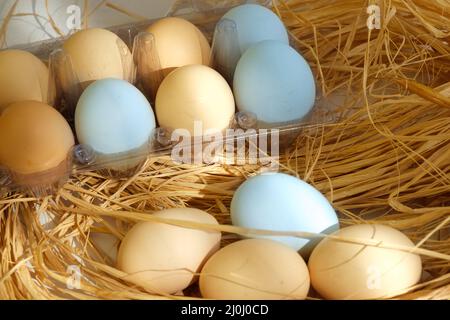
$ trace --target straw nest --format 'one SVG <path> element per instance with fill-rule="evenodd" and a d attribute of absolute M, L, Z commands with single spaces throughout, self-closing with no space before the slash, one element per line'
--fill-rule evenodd
<path fill-rule="evenodd" d="M 304 131 L 290 149 L 282 154 L 280 160 L 281 170 L 306 180 L 325 194 L 339 212 L 342 226 L 364 223 L 381 223 L 402 230 L 416 243 L 424 263 L 424 276 L 420 284 L 396 299 L 450 299 L 450 140 L 450 2 L 446 0 L 383 0 L 374 3 L 380 6 L 381 30 L 367 28 L 367 8 L 371 3 L 358 0 L 295 0 L 276 2 L 274 10 L 283 18 L 295 43 L 313 67 L 323 96 L 320 100 L 332 103 L 338 95 L 336 122 L 330 125 L 318 125 Z M 138 221 L 153 220 L 151 212 L 165 208 L 190 206 L 206 210 L 217 217 L 227 242 L 251 231 L 229 226 L 229 205 L 234 191 L 249 176 L 259 171 L 258 166 L 194 166 L 173 164 L 168 156 L 148 159 L 143 169 L 130 179 L 120 180 L 107 179 L 95 173 L 76 176 L 55 196 L 37 200 L 17 193 L 0 199 L 0 297 L 7 299 L 57 299 L 61 298 L 90 299 L 96 298 L 151 299 L 156 297 L 121 280 L 124 274 L 110 265 L 107 257 L 92 241 L 92 233 L 106 233 L 122 239 L 128 226 Z M 83 275 L 80 290 L 70 290 L 66 285 L 69 277 L 68 266 L 78 265 Z M 199 295 L 194 288 L 184 293 L 194 297 Z M 186 225 L 179 221 L 166 221 L 173 224 Z M 210 228 L 202 225 L 188 225 L 197 228 Z"/>

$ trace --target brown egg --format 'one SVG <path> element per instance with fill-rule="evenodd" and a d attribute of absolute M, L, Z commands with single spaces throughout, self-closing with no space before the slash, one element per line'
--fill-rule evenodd
<path fill-rule="evenodd" d="M 156 43 L 156 50 L 158 53 L 161 66 L 165 76 L 170 73 L 173 69 L 187 65 L 198 64 L 208 65 L 209 63 L 211 49 L 207 40 L 201 31 L 193 24 L 186 20 L 179 18 L 170 17 L 160 20 L 149 27 L 146 31 L 154 35 Z"/>
<path fill-rule="evenodd" d="M 250 239 L 236 242 L 223 248 L 211 257 L 205 265 L 200 275 L 200 289 L 203 297 L 209 299 L 232 300 L 270 300 L 293 299 L 305 299 L 308 293 L 310 285 L 310 280 L 307 267 L 301 256 L 294 250 L 278 242 L 265 239 Z"/>
<path fill-rule="evenodd" d="M 377 299 L 386 298 L 404 293 L 406 289 L 417 284 L 421 277 L 422 267 L 420 255 L 391 249 L 348 243 L 331 239 L 325 239 L 317 245 L 310 258 L 309 267 L 312 284 L 321 296 L 327 299 L 341 300 L 368 299 Z M 374 240 L 387 244 L 408 247 L 413 249 L 414 245 L 409 238 L 399 231 L 387 226 L 379 225 L 354 225 L 340 230 L 332 235 L 346 238 Z"/>
<path fill-rule="evenodd" d="M 198 278 L 193 275 L 199 272 L 205 261 L 220 247 L 221 232 L 206 231 L 179 227 L 161 223 L 147 222 L 142 222 L 135 225 L 127 234 L 123 240 L 118 253 L 118 268 L 128 274 L 125 280 L 144 288 L 150 292 L 160 294 L 175 294 L 185 289 Z M 215 218 L 207 213 L 197 209 L 179 208 L 162 211 L 154 214 L 154 216 L 162 218 L 189 221 L 206 224 L 218 224 Z"/>
<path fill-rule="evenodd" d="M 0 115 L 0 163 L 15 172 L 22 174 L 30 174 L 45 171 L 56 167 L 66 160 L 71 149 L 74 145 L 74 136 L 68 123 L 58 111 L 52 107 L 43 103 L 31 101 L 26 101 L 9 105 Z"/>
<path fill-rule="evenodd" d="M 126 44 L 115 34 L 105 29 L 94 28 L 80 31 L 71 36 L 63 45 L 64 51 L 70 55 L 75 71 L 83 87 L 85 87 L 94 81 L 108 78 L 112 78 L 124 80 L 129 80 L 130 69 L 133 64 L 133 59 L 130 51 Z"/>
<path fill-rule="evenodd" d="M 5 50 L 0 52 L 0 111 L 10 104 L 15 102 L 31 100 L 47 103 L 47 99 L 49 78 L 49 73 L 45 64 L 32 54 L 25 51 L 17 50 Z"/>
<path fill-rule="evenodd" d="M 202 136 L 206 130 L 210 134 L 216 133 L 228 128 L 235 113 L 235 104 L 233 94 L 227 82 L 218 72 L 204 65 L 189 65 L 177 69 L 164 79 L 158 91 L 156 99 L 156 115 L 160 126 L 169 130 L 184 129 L 188 130 L 192 136 Z M 196 123 L 201 126 L 204 132 L 196 132 Z"/>

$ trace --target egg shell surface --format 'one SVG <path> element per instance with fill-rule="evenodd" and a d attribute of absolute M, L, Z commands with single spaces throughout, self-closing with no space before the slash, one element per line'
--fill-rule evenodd
<path fill-rule="evenodd" d="M 115 34 L 108 30 L 96 28 L 81 30 L 74 34 L 64 43 L 63 48 L 66 53 L 70 56 L 74 69 L 79 81 L 84 87 L 94 81 L 108 78 L 112 78 L 125 80 L 128 67 L 133 64 L 132 54 L 126 44 Z"/>
<path fill-rule="evenodd" d="M 113 79 L 105 79 L 94 82 L 86 89 L 81 96 L 77 105 L 75 113 L 75 123 L 77 136 L 81 144 L 89 145 L 97 152 L 108 155 L 126 152 L 139 148 L 148 143 L 154 131 L 156 124 L 154 114 L 150 104 L 143 94 L 135 87 L 129 83 L 123 80 Z"/>
<path fill-rule="evenodd" d="M 262 125 L 280 124 L 303 120 L 312 111 L 316 97 L 316 87 L 314 77 L 310 67 L 306 61 L 297 51 L 285 44 L 275 41 L 264 41 L 247 50 L 239 61 L 235 72 L 233 86 L 237 106 L 240 111 L 245 111 L 254 113 Z"/>
<path fill-rule="evenodd" d="M 45 64 L 35 56 L 28 52 L 20 50 L 4 50 L 0 52 L 0 111 L 12 103 L 24 101 L 35 101 L 47 103 L 49 76 L 49 72 Z"/>
<path fill-rule="evenodd" d="M 245 228 L 278 231 L 323 233 L 330 233 L 339 229 L 339 222 L 334 209 L 325 197 L 317 190 L 307 183 L 295 177 L 280 173 L 270 173 L 251 177 L 238 188 L 233 197 L 231 204 L 231 217 L 233 225 Z M 319 240 L 311 240 L 294 237 L 272 236 L 258 236 L 258 238 L 266 238 L 278 241 L 301 253 L 306 258 Z"/>
<path fill-rule="evenodd" d="M 223 19 L 233 20 L 237 28 L 239 44 L 242 54 L 251 47 L 262 41 L 269 40 L 275 40 L 289 45 L 289 38 L 286 28 L 281 20 L 277 15 L 267 8 L 263 6 L 254 4 L 245 4 L 234 8 L 227 12 L 222 18 Z M 218 51 L 225 44 L 217 43 Z"/>
<path fill-rule="evenodd" d="M 74 137 L 71 129 L 69 125 L 62 115 L 54 108 L 41 102 L 32 101 L 16 102 L 8 106 L 0 115 L 0 164 L 17 173 L 25 175 L 42 172 L 58 167 L 62 162 L 67 160 L 72 147 L 74 146 Z"/>
<path fill-rule="evenodd" d="M 310 285 L 310 280 L 307 266 L 299 254 L 290 248 L 278 242 L 262 239 L 250 239 L 236 242 L 223 248 L 212 256 L 205 265 L 200 276 L 200 288 L 202 296 L 208 299 L 231 300 L 270 300 L 293 299 L 305 299 L 308 293 Z"/>
<path fill-rule="evenodd" d="M 413 286 L 419 282 L 422 272 L 422 265 L 420 256 L 416 254 L 402 251 L 358 244 L 348 243 L 332 239 L 325 239 L 316 246 L 309 260 L 309 268 L 313 286 L 323 298 L 337 300 L 361 300 L 389 298 L 403 293 L 408 288 Z M 363 224 L 343 228 L 332 235 L 346 238 L 378 241 L 382 244 L 414 248 L 413 242 L 401 232 L 388 226 Z"/>
<path fill-rule="evenodd" d="M 156 114 L 160 126 L 170 130 L 185 129 L 189 131 L 191 135 L 195 135 L 195 122 L 201 122 L 204 131 L 210 131 L 208 133 L 219 132 L 229 127 L 235 113 L 235 104 L 232 91 L 225 79 L 216 71 L 204 65 L 189 65 L 177 69 L 167 76 L 162 83 L 158 91 L 156 99 Z"/>
<path fill-rule="evenodd" d="M 176 68 L 187 65 L 200 64 L 208 65 L 210 57 L 210 46 L 207 40 L 203 34 L 195 25 L 188 21 L 180 18 L 172 17 L 159 20 L 146 30 L 153 35 L 155 39 L 156 50 L 158 53 L 161 69 L 165 70 L 166 74 Z"/>
<path fill-rule="evenodd" d="M 125 279 L 154 293 L 174 294 L 185 289 L 197 279 L 194 274 L 199 273 L 205 262 L 211 255 L 220 248 L 221 232 L 185 228 L 161 223 L 149 222 L 142 222 L 135 225 L 127 234 L 123 240 L 118 252 L 118 268 L 129 274 Z M 213 225 L 218 225 L 217 219 L 205 212 L 197 209 L 185 208 L 163 210 L 154 214 L 157 217 L 168 219 L 188 221 Z"/>

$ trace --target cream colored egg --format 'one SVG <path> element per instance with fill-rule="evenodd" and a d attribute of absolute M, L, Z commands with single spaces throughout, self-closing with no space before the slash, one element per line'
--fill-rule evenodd
<path fill-rule="evenodd" d="M 310 281 L 308 270 L 304 261 L 296 251 L 278 242 L 264 239 L 251 239 L 237 242 L 225 247 L 212 256 L 203 269 L 200 278 L 200 289 L 203 297 L 208 299 L 231 300 L 268 300 L 291 299 L 305 299 L 309 291 Z"/>
<path fill-rule="evenodd" d="M 49 78 L 49 73 L 45 64 L 32 54 L 25 51 L 17 50 L 5 50 L 0 52 L 0 111 L 10 104 L 17 102 L 31 100 L 47 103 L 47 99 Z"/>
<path fill-rule="evenodd" d="M 180 18 L 170 17 L 158 21 L 149 27 L 146 31 L 154 35 L 155 40 L 156 50 L 158 53 L 161 68 L 166 75 L 175 69 L 186 65 L 199 64 L 208 64 L 211 50 L 208 41 L 199 29 L 189 21 Z"/>
<path fill-rule="evenodd" d="M 212 50 L 208 40 L 207 39 L 204 35 L 201 30 L 197 29 L 197 31 L 199 38 L 201 48 L 202 52 L 202 64 L 208 66 L 210 65 L 211 55 L 211 50 Z"/>
<path fill-rule="evenodd" d="M 76 74 L 83 87 L 85 87 L 94 81 L 109 78 L 128 80 L 130 69 L 133 64 L 131 52 L 124 42 L 116 34 L 104 29 L 94 28 L 80 31 L 71 36 L 63 45 L 64 51 L 69 54 Z"/>
<path fill-rule="evenodd" d="M 171 130 L 180 129 L 186 129 L 194 136 L 202 135 L 203 133 L 195 129 L 195 125 L 203 129 L 203 132 L 208 131 L 209 134 L 219 132 L 229 127 L 235 112 L 235 104 L 233 94 L 227 82 L 219 73 L 212 69 L 203 65 L 191 65 L 179 68 L 172 72 L 162 83 L 158 91 L 156 99 L 156 113 L 158 121 L 161 127 Z"/>
<path fill-rule="evenodd" d="M 199 272 L 204 263 L 220 246 L 221 234 L 218 232 L 184 228 L 161 223 L 147 222 L 142 222 L 135 225 L 127 234 L 123 240 L 118 253 L 118 268 L 128 274 L 125 280 L 144 288 L 150 292 L 160 294 L 174 294 L 185 289 L 196 280 L 195 273 Z M 163 211 L 153 214 L 157 217 L 168 219 L 190 221 L 206 224 L 218 224 L 217 219 L 205 212 L 197 209 L 180 208 Z"/>
<path fill-rule="evenodd" d="M 417 284 L 421 277 L 422 265 L 420 256 L 415 254 L 396 250 L 343 242 L 325 238 L 314 250 L 309 261 L 309 266 L 312 284 L 321 296 L 327 299 L 375 299 L 386 298 L 404 293 L 406 289 Z M 413 249 L 414 245 L 411 240 L 399 231 L 387 226 L 379 225 L 356 225 L 339 230 L 334 235 L 346 238 L 376 240 L 386 244 L 397 246 L 404 246 Z"/>

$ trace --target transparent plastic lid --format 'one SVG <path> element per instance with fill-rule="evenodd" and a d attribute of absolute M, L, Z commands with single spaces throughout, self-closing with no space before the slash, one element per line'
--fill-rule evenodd
<path fill-rule="evenodd" d="M 157 126 L 144 144 L 131 150 L 114 154 L 103 154 L 91 146 L 77 142 L 67 155 L 67 159 L 54 169 L 25 176 L 19 175 L 10 168 L 0 166 L 0 190 L 7 192 L 19 190 L 32 193 L 39 196 L 55 192 L 74 174 L 95 171 L 106 176 L 116 178 L 128 177 L 136 174 L 148 158 L 164 155 L 171 156 L 173 161 L 195 164 L 205 164 L 222 163 L 238 165 L 248 163 L 275 166 L 281 151 L 290 146 L 297 136 L 308 126 L 332 121 L 333 117 L 322 105 L 318 97 L 314 110 L 301 119 L 284 123 L 277 123 L 271 126 L 262 126 L 257 116 L 251 112 L 238 112 L 230 118 L 228 127 L 210 136 L 206 135 L 187 137 L 174 136 L 173 128 Z M 241 55 L 238 42 L 239 31 L 235 23 L 228 19 L 221 19 L 230 8 L 245 3 L 256 3 L 267 6 L 271 1 L 207 1 L 188 0 L 177 1 L 168 16 L 181 17 L 193 23 L 203 32 L 212 47 L 210 57 L 205 57 L 209 62 L 209 66 L 219 72 L 232 87 L 233 74 Z M 129 25 L 110 28 L 119 38 L 116 46 L 129 46 L 122 51 L 123 79 L 136 86 L 143 93 L 154 108 L 154 104 L 157 90 L 166 75 L 162 70 L 157 51 L 157 44 L 153 35 L 145 30 L 156 21 L 152 20 Z M 48 103 L 59 111 L 72 127 L 75 136 L 74 116 L 78 101 L 88 85 L 81 81 L 72 58 L 62 47 L 66 38 L 34 44 L 23 49 L 33 53 L 44 60 L 48 60 L 50 74 L 49 97 Z M 218 40 L 222 44 L 219 49 L 215 44 Z M 131 52 L 132 60 L 127 57 L 127 52 Z"/>

